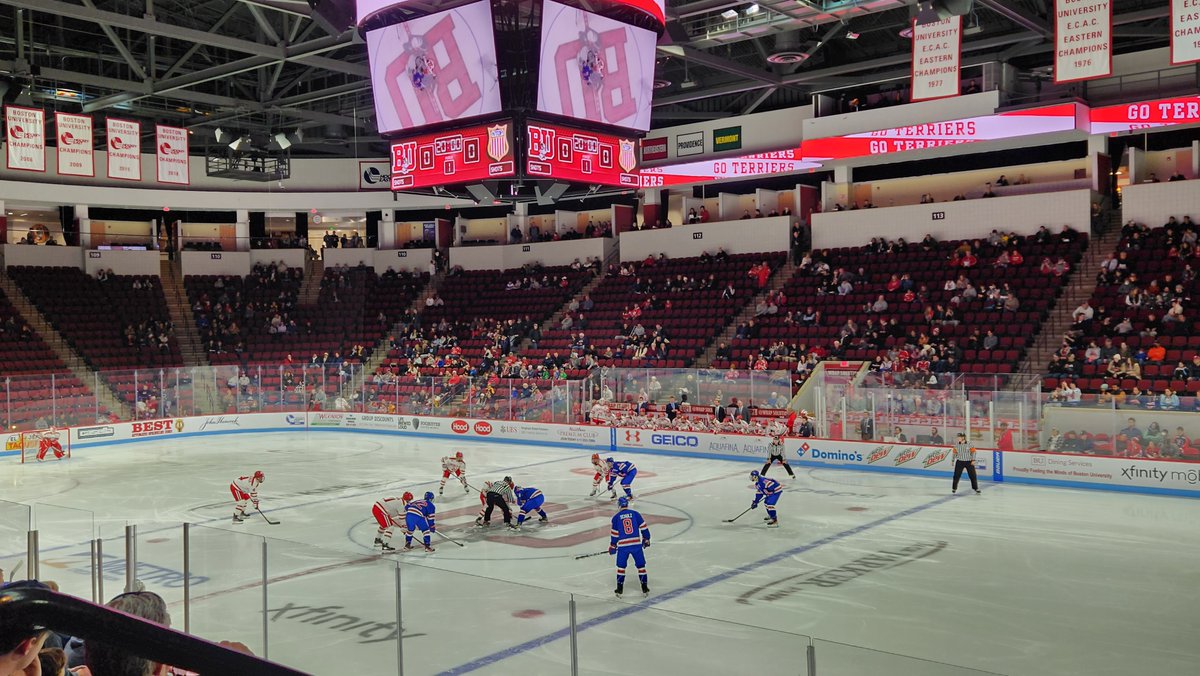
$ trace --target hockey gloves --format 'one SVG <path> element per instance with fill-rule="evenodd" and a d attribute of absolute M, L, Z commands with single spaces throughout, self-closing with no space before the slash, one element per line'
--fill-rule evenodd
<path fill-rule="evenodd" d="M 617 549 L 615 545 L 610 545 L 609 549 L 608 550 L 608 554 L 613 555 L 615 555 Z"/>

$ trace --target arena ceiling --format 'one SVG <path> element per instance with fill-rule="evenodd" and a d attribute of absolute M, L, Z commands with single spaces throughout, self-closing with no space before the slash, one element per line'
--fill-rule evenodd
<path fill-rule="evenodd" d="M 0 0 L 0 72 L 33 82 L 22 102 L 62 110 L 114 115 L 190 127 L 197 139 L 209 137 L 216 128 L 261 134 L 292 133 L 294 156 L 381 156 L 386 150 L 375 129 L 365 47 L 352 30 L 341 31 L 312 16 L 306 0 Z M 660 44 L 653 124 L 657 127 L 805 104 L 814 92 L 908 76 L 911 43 L 899 33 L 908 25 L 913 0 L 667 0 L 671 32 Z M 963 40 L 964 66 L 994 61 L 1011 63 L 1032 78 L 1042 77 L 1052 55 L 1052 0 L 977 0 L 964 25 L 979 27 Z M 1117 53 L 1164 46 L 1169 36 L 1168 0 L 1113 0 Z"/>

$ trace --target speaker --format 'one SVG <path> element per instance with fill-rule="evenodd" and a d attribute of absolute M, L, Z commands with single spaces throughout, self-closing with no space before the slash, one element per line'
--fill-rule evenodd
<path fill-rule="evenodd" d="M 690 38 L 686 29 L 680 21 L 667 21 L 665 28 L 666 35 L 662 42 L 664 44 L 685 44 Z"/>
<path fill-rule="evenodd" d="M 915 10 L 916 21 L 917 25 L 925 25 L 938 22 L 953 16 L 963 16 L 969 14 L 973 8 L 973 0 L 920 0 L 917 4 Z"/>

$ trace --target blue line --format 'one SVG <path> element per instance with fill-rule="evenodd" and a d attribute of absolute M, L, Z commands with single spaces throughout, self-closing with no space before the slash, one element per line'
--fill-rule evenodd
<path fill-rule="evenodd" d="M 674 599 L 690 592 L 699 590 L 825 545 L 847 538 L 943 504 L 960 496 L 950 495 L 908 509 L 804 545 L 799 546 L 692 583 L 658 596 L 652 597 L 646 602 L 629 606 L 581 623 L 577 627 L 577 632 L 621 618 Z M 440 673 L 439 676 L 450 676 L 469 673 L 566 637 L 570 635 L 569 627 L 483 657 Z"/>

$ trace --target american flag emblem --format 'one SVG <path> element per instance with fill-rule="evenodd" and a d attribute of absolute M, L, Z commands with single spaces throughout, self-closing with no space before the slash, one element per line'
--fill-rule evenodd
<path fill-rule="evenodd" d="M 619 151 L 618 162 L 623 171 L 630 174 L 636 166 L 635 142 L 633 140 L 619 139 Z"/>
<path fill-rule="evenodd" d="M 488 127 L 487 131 L 488 143 L 487 149 L 488 155 L 493 161 L 500 161 L 507 157 L 510 151 L 510 146 L 508 140 L 508 124 L 501 124 Z"/>

